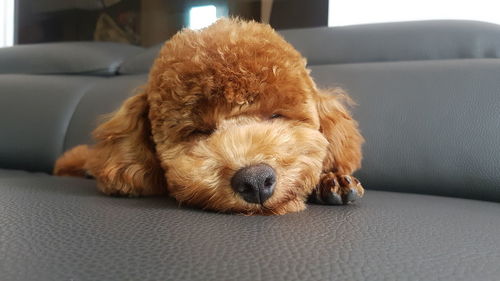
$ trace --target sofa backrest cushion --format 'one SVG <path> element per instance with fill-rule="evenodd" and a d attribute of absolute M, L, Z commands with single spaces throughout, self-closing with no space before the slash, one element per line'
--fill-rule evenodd
<path fill-rule="evenodd" d="M 19 45 L 12 47 L 0 48 L 0 74 L 10 73 L 11 74 L 21 73 L 26 74 L 72 74 L 104 76 L 115 75 L 119 67 L 124 60 L 143 51 L 143 48 L 125 44 L 102 42 L 65 42 L 61 43 L 50 43 L 26 45 Z"/>
<path fill-rule="evenodd" d="M 90 88 L 86 92 L 81 98 L 75 109 L 68 127 L 63 146 L 63 150 L 67 150 L 79 144 L 88 144 L 93 143 L 91 133 L 104 119 L 105 115 L 116 111 L 121 105 L 125 99 L 137 93 L 142 90 L 142 86 L 147 82 L 147 74 L 141 75 L 136 75 L 118 76 L 111 79 L 104 79 L 95 84 Z"/>
<path fill-rule="evenodd" d="M 55 160 L 62 152 L 65 135 L 73 113 L 81 98 L 92 85 L 102 78 L 71 76 L 53 76 L 5 74 L 0 77 L 0 168 L 17 169 L 50 172 Z"/>
<path fill-rule="evenodd" d="M 433 194 L 488 200 L 500 202 L 500 59 L 466 59 L 454 60 L 372 63 L 312 66 L 312 74 L 319 86 L 325 88 L 339 86 L 347 90 L 357 104 L 353 109 L 354 116 L 359 122 L 362 133 L 365 138 L 363 166 L 358 175 L 367 188 L 385 190 Z"/>
<path fill-rule="evenodd" d="M 427 60 L 473 58 L 500 58 L 500 25 L 473 21 L 443 20 L 441 21 L 421 21 L 360 25 L 340 27 L 328 27 L 288 30 L 281 31 L 281 34 L 307 58 L 309 65 L 396 61 Z"/>
<path fill-rule="evenodd" d="M 130 76 L 121 76 L 110 78 L 80 76 L 4 74 L 0 76 L 0 168 L 45 172 L 50 173 L 57 158 L 66 150 L 79 144 L 92 144 L 91 133 L 105 114 L 115 111 L 126 98 L 132 95 L 146 80 L 146 75 Z"/>
<path fill-rule="evenodd" d="M 149 48 L 143 51 L 132 57 L 128 58 L 123 62 L 118 71 L 121 74 L 135 74 L 148 73 L 163 44 L 163 43 Z"/>

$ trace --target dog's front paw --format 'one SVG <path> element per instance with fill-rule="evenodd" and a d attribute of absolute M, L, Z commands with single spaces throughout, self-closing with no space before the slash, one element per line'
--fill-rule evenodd
<path fill-rule="evenodd" d="M 364 190 L 359 180 L 353 176 L 347 175 L 339 175 L 329 172 L 321 175 L 320 182 L 309 197 L 308 201 L 312 203 L 331 205 L 339 205 L 351 203 L 363 196 Z"/>

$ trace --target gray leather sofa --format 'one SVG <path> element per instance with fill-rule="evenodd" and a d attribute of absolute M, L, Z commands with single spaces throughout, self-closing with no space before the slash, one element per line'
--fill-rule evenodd
<path fill-rule="evenodd" d="M 368 190 L 362 201 L 350 206 L 310 206 L 306 211 L 283 216 L 251 217 L 213 213 L 182 207 L 170 198 L 147 198 L 131 199 L 108 197 L 98 193 L 93 180 L 50 176 L 54 160 L 65 150 L 77 144 L 90 143 L 90 133 L 100 115 L 112 111 L 147 79 L 147 71 L 159 47 L 146 49 L 114 44 L 81 43 L 22 46 L 0 50 L 0 212 L 0 280 L 411 280 L 500 280 L 500 112 L 500 25 L 465 21 L 431 21 L 283 31 L 283 35 L 307 57 L 315 80 L 322 87 L 341 86 L 347 89 L 358 105 L 352 110 L 366 139 L 363 167 L 357 175 Z"/>

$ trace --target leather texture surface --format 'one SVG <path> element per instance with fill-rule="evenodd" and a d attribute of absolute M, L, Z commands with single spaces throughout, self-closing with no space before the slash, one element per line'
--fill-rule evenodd
<path fill-rule="evenodd" d="M 365 138 L 363 167 L 358 175 L 366 187 L 403 192 L 425 193 L 487 200 L 500 202 L 500 59 L 484 59 L 482 60 L 451 60 L 333 65 L 311 67 L 313 76 L 320 87 L 340 86 L 347 90 L 358 105 L 353 108 L 354 117 L 359 121 L 361 130 Z"/>
<path fill-rule="evenodd" d="M 0 276 L 3 281 L 58 280 L 357 280 L 497 280 L 500 275 L 500 204 L 470 200 L 375 191 L 368 191 L 365 197 L 354 206 L 325 206 L 311 205 L 306 211 L 289 215 L 267 217 L 257 216 L 251 217 L 213 213 L 182 207 L 169 198 L 132 199 L 108 197 L 97 193 L 94 180 L 88 180 L 27 174 L 7 177 L 4 170 L 0 186 Z"/>
<path fill-rule="evenodd" d="M 12 47 L 0 48 L 0 73 L 49 74 L 72 74 L 95 75 L 114 75 L 124 59 L 130 57 L 143 51 L 143 48 L 122 44 L 106 42 L 65 42 L 63 43 L 50 43 L 26 45 L 19 45 Z"/>
<path fill-rule="evenodd" d="M 310 65 L 370 62 L 449 59 L 470 58 L 500 58 L 500 26 L 495 24 L 472 21 L 445 20 L 447 21 L 428 21 L 406 22 L 360 25 L 330 28 L 326 27 L 305 29 L 286 30 L 279 32 L 307 58 Z"/>
<path fill-rule="evenodd" d="M 5 74 L 0 76 L 0 168 L 21 169 L 25 170 L 50 172 L 56 159 L 63 151 L 64 140 L 70 121 L 75 109 L 84 93 L 97 81 L 104 78 L 75 76 L 59 76 L 53 75 L 49 76 L 31 75 Z"/>

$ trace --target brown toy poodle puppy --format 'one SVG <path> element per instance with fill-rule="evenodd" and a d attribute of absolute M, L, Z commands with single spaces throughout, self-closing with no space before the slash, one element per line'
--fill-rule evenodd
<path fill-rule="evenodd" d="M 56 163 L 54 173 L 58 175 L 84 176 L 88 174 L 96 178 L 100 190 L 106 194 L 132 196 L 168 194 L 181 203 L 216 211 L 249 214 L 283 214 L 306 209 L 305 200 L 326 204 L 346 204 L 362 196 L 364 191 L 359 181 L 350 175 L 360 166 L 362 138 L 354 121 L 341 101 L 346 99 L 344 94 L 337 90 L 329 94 L 319 91 L 310 76 L 303 57 L 268 25 L 234 19 L 222 19 L 201 31 L 183 30 L 165 44 L 153 66 L 147 84 L 142 92 L 129 98 L 113 116 L 93 132 L 96 142 L 94 146 L 78 146 L 65 153 Z"/>

